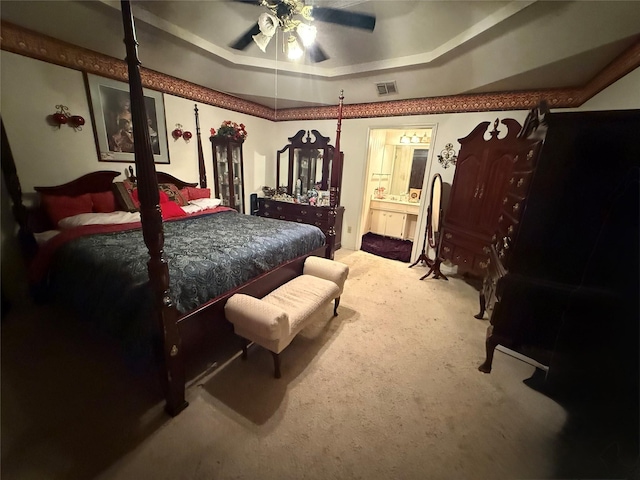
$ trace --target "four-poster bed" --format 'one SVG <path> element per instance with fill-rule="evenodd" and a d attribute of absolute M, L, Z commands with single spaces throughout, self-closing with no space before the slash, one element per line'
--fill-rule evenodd
<path fill-rule="evenodd" d="M 185 353 L 211 347 L 211 334 L 220 331 L 219 325 L 226 323 L 223 310 L 227 299 L 237 292 L 261 298 L 282 284 L 301 274 L 304 261 L 309 255 L 324 256 L 326 251 L 326 236 L 315 226 L 240 214 L 225 207 L 217 207 L 183 218 L 169 218 L 166 194 L 158 190 L 164 184 L 173 184 L 177 189 L 192 188 L 199 184 L 186 182 L 156 170 L 150 141 L 142 89 L 133 17 L 129 1 L 122 0 L 122 9 L 129 80 L 135 151 L 135 175 L 128 180 L 135 181 L 135 198 L 140 217 L 121 225 L 87 225 L 65 230 L 43 244 L 33 259 L 30 272 L 35 283 L 43 282 L 56 293 L 64 292 L 96 310 L 109 303 L 109 299 L 95 297 L 101 283 L 120 307 L 117 313 L 128 329 L 136 330 L 133 316 L 147 320 L 141 329 L 150 329 L 151 337 L 142 337 L 154 350 L 166 399 L 166 411 L 174 417 L 188 405 L 185 399 Z M 63 198 L 102 194 L 114 190 L 114 181 L 119 172 L 100 171 L 88 174 L 66 184 L 53 187 L 36 187 L 41 195 Z M 13 160 L 3 157 L 3 171 L 18 213 L 23 211 L 20 185 Z M 197 129 L 200 190 L 207 187 L 199 125 Z M 26 220 L 22 214 L 17 218 L 22 234 L 32 229 L 40 215 L 35 214 Z M 94 279 L 77 277 L 78 270 L 90 271 Z M 225 251 L 226 261 L 212 255 L 214 251 Z"/>

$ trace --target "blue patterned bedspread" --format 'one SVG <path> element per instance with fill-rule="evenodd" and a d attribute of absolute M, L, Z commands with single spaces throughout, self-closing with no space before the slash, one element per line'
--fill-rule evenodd
<path fill-rule="evenodd" d="M 234 211 L 225 211 L 193 218 L 186 218 L 164 223 L 164 252 L 169 264 L 171 297 L 180 313 L 185 313 L 290 259 L 309 253 L 325 244 L 325 235 L 316 226 L 240 214 Z M 75 239 L 61 246 L 52 260 L 48 284 L 50 293 L 66 304 L 70 304 L 86 318 L 109 323 L 108 330 L 115 331 L 120 338 L 138 337 L 140 327 L 133 318 L 147 316 L 151 302 L 151 290 L 148 283 L 147 265 L 149 254 L 142 237 L 142 231 L 138 230 L 92 235 Z"/>

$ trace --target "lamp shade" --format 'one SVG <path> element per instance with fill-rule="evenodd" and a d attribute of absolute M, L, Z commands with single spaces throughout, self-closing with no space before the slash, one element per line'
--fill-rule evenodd
<path fill-rule="evenodd" d="M 277 17 L 268 13 L 262 13 L 258 19 L 258 26 L 261 32 L 251 37 L 261 50 L 265 52 L 268 44 L 272 37 L 277 32 L 278 21 Z"/>

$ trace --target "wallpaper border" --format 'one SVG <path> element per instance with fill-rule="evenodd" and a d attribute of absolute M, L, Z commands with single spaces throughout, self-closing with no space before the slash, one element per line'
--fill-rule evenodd
<path fill-rule="evenodd" d="M 576 108 L 613 83 L 640 65 L 640 40 L 608 65 L 585 85 L 580 87 L 447 96 L 358 104 L 345 104 L 343 108 L 343 118 L 366 118 L 488 111 L 527 110 L 533 108 L 544 98 L 551 108 Z M 1 21 L 0 49 L 66 67 L 126 82 L 128 78 L 126 65 L 124 61 L 55 39 L 7 22 Z M 202 103 L 274 121 L 337 119 L 338 106 L 296 108 L 276 110 L 142 67 L 141 71 L 143 86 L 150 89 Z"/>

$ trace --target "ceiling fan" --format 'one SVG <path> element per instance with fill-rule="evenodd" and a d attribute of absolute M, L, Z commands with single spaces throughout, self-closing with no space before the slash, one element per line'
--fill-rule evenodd
<path fill-rule="evenodd" d="M 315 42 L 316 28 L 313 22 L 317 21 L 370 31 L 374 30 L 376 19 L 373 15 L 328 7 L 317 7 L 310 5 L 306 5 L 304 0 L 232 0 L 241 3 L 246 3 L 266 7 L 267 11 L 262 13 L 255 24 L 229 46 L 238 50 L 245 50 L 253 40 L 264 53 L 270 40 L 279 28 L 284 34 L 283 39 L 285 51 L 290 59 L 294 60 L 301 57 L 306 51 L 311 61 L 316 63 L 321 62 L 329 58 L 319 45 Z"/>

